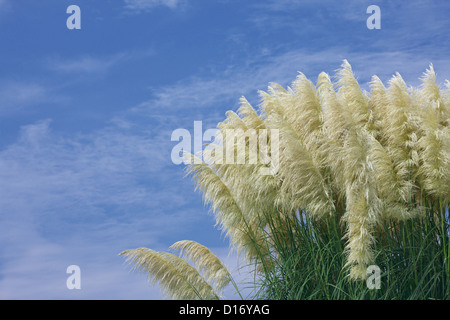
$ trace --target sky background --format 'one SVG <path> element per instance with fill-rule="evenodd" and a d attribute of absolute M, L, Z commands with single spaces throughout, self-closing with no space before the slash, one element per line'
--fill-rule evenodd
<path fill-rule="evenodd" d="M 133 272 L 118 252 L 141 246 L 163 251 L 178 240 L 194 240 L 205 245 L 222 258 L 233 272 L 239 268 L 234 256 L 228 254 L 228 242 L 214 226 L 215 222 L 190 178 L 186 178 L 183 166 L 171 162 L 171 150 L 177 143 L 171 141 L 171 133 L 179 127 L 193 132 L 194 121 L 203 121 L 203 130 L 214 128 L 225 116 L 226 110 L 237 110 L 240 97 L 244 95 L 255 108 L 259 103 L 258 90 L 265 90 L 271 81 L 288 87 L 300 71 L 314 82 L 322 70 L 333 76 L 345 58 L 351 64 L 361 86 L 366 90 L 372 75 L 378 75 L 385 84 L 398 71 L 410 86 L 418 86 L 423 72 L 433 63 L 440 84 L 450 77 L 450 1 L 406 1 L 220 0 L 0 0 L 0 299 L 162 299 L 159 287 L 148 286 L 145 275 Z M 81 290 L 70 290 L 66 288 L 67 266 L 76 264 L 81 268 Z M 74 4 L 81 8 L 81 30 L 70 30 L 66 27 L 67 7 Z M 368 30 L 366 8 L 373 3 L 381 8 L 381 30 Z M 246 279 L 244 272 L 234 272 L 238 282 Z M 235 298 L 232 291 L 225 291 L 225 298 Z"/>

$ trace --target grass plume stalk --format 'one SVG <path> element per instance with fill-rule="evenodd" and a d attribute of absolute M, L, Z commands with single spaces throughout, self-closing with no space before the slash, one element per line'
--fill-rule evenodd
<path fill-rule="evenodd" d="M 278 145 L 269 144 L 268 154 L 279 152 L 279 169 L 271 175 L 260 175 L 261 169 L 270 166 L 261 161 L 236 164 L 194 161 L 187 167 L 187 174 L 192 177 L 220 227 L 241 259 L 254 268 L 254 298 L 279 299 L 450 299 L 450 245 L 449 236 L 450 162 L 450 82 L 439 85 L 432 65 L 424 72 L 420 88 L 409 88 L 398 73 L 385 86 L 376 75 L 370 83 L 370 92 L 362 90 L 349 63 L 345 60 L 333 79 L 322 71 L 315 84 L 300 73 L 289 88 L 271 82 L 267 91 L 260 91 L 261 102 L 256 109 L 243 97 L 238 112 L 229 111 L 218 127 L 224 137 L 230 129 L 243 135 L 240 143 L 224 144 L 221 152 L 246 152 L 245 160 L 257 151 L 248 142 L 259 129 L 276 129 L 280 132 Z M 181 241 L 172 246 L 195 266 L 188 270 L 184 264 L 176 263 L 173 257 L 144 250 L 124 252 L 138 268 L 149 273 L 174 297 L 218 298 L 221 290 L 230 283 L 237 287 L 221 262 L 205 247 L 190 241 Z M 380 290 L 369 290 L 365 284 L 368 266 L 376 264 L 382 272 Z M 141 254 L 156 255 L 150 259 Z"/>

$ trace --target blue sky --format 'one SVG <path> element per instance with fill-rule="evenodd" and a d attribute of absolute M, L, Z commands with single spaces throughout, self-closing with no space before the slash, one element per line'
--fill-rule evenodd
<path fill-rule="evenodd" d="M 178 128 L 193 130 L 193 121 L 203 121 L 203 129 L 214 128 L 228 109 L 237 110 L 240 96 L 245 96 L 255 106 L 259 104 L 258 90 L 265 90 L 270 81 L 288 86 L 300 71 L 314 82 L 321 71 L 333 74 L 345 58 L 349 61 L 362 87 L 367 89 L 371 76 L 377 74 L 385 83 L 398 71 L 409 85 L 417 86 L 422 74 L 432 62 L 440 82 L 450 78 L 450 41 L 448 36 L 450 5 L 449 1 L 355 1 L 270 0 L 266 1 L 208 0 L 0 0 L 0 299 L 161 299 L 158 287 L 149 287 L 143 275 L 131 272 L 118 253 L 126 249 L 141 247 L 164 250 L 176 241 L 186 239 L 197 241 L 209 247 L 226 261 L 232 271 L 238 268 L 233 255 L 228 255 L 227 241 L 214 226 L 214 221 L 189 178 L 185 178 L 183 167 L 172 163 L 170 153 L 176 143 L 171 141 L 171 133 Z M 81 8 L 81 30 L 70 30 L 66 27 L 67 7 L 74 4 Z M 73 264 L 81 266 L 81 290 L 68 290 L 66 268 Z M 381 30 L 368 30 L 366 8 L 373 3 L 381 8 Z M 237 279 L 245 279 L 244 275 L 236 274 Z"/>

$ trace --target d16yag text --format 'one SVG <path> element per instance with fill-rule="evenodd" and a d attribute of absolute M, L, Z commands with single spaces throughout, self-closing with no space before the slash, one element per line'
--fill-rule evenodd
<path fill-rule="evenodd" d="M 228 314 L 233 315 L 265 315 L 269 314 L 269 306 L 267 305 L 261 305 L 263 306 L 257 305 L 229 305 L 225 304 L 223 307 L 223 314 L 228 315 Z"/>

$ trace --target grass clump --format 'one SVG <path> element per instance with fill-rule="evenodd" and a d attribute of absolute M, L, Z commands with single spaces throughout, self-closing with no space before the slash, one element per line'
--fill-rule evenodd
<path fill-rule="evenodd" d="M 370 93 L 361 89 L 348 62 L 344 61 L 333 82 L 328 74 L 321 72 L 315 84 L 300 73 L 288 89 L 272 83 L 266 92 L 260 91 L 261 101 L 258 111 L 243 97 L 239 110 L 227 112 L 226 119 L 217 125 L 223 143 L 211 144 L 204 154 L 192 156 L 188 170 L 221 228 L 242 260 L 254 269 L 255 289 L 252 297 L 258 299 L 450 299 L 450 254 L 448 205 L 450 197 L 450 83 L 439 87 L 432 64 L 424 74 L 420 88 L 409 88 L 398 73 L 385 86 L 376 75 L 370 83 Z M 375 265 L 380 272 L 380 289 L 370 289 L 366 282 L 373 279 L 369 271 Z M 208 281 L 221 283 L 220 279 L 210 273 L 205 276 Z M 241 157 L 239 163 L 227 161 L 229 155 Z"/>

